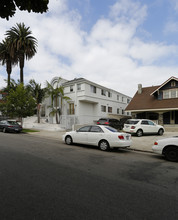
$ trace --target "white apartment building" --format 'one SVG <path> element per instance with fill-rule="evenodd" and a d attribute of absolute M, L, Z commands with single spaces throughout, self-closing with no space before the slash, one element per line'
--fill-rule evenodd
<path fill-rule="evenodd" d="M 130 113 L 125 113 L 125 109 L 130 101 L 131 101 L 131 97 L 128 96 L 111 89 L 105 87 L 101 85 L 95 83 L 83 78 L 77 78 L 71 81 L 63 80 L 61 82 L 64 88 L 64 92 L 65 96 L 70 97 L 70 101 L 63 101 L 62 111 L 62 115 L 60 117 L 60 122 L 61 126 L 67 129 L 71 128 L 73 124 L 77 124 L 81 125 L 86 124 L 94 124 L 99 118 L 104 117 L 110 117 L 119 119 L 125 116 L 130 116 Z M 50 99 L 48 97 L 42 105 L 43 112 L 45 112 L 45 116 L 48 117 L 49 123 L 56 123 L 54 116 L 50 116 L 50 109 L 46 107 L 50 104 Z M 52 82 L 56 83 L 55 77 Z M 59 107 L 61 110 L 60 101 L 59 101 Z"/>

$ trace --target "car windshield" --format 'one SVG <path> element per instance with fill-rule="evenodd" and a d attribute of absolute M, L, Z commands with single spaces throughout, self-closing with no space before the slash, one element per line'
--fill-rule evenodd
<path fill-rule="evenodd" d="M 105 128 L 112 132 L 119 132 L 117 130 L 111 127 L 107 127 Z"/>
<path fill-rule="evenodd" d="M 128 120 L 127 119 L 126 124 L 136 124 L 140 121 L 136 120 Z"/>
<path fill-rule="evenodd" d="M 100 123 L 104 123 L 107 122 L 107 119 L 100 119 L 99 121 Z"/>
<path fill-rule="evenodd" d="M 14 125 L 20 125 L 15 121 L 8 121 L 9 124 Z"/>

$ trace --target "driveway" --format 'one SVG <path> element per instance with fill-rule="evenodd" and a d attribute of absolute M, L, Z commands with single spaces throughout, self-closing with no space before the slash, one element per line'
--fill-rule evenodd
<path fill-rule="evenodd" d="M 131 147 L 131 149 L 136 150 L 152 152 L 152 147 L 154 143 L 156 140 L 165 138 L 169 137 L 176 136 L 178 135 L 177 132 L 165 132 L 162 136 L 156 135 L 148 135 L 140 137 L 134 136 L 132 136 L 133 144 Z"/>

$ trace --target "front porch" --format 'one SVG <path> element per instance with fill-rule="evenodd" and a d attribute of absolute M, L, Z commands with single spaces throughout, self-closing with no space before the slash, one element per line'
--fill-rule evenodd
<path fill-rule="evenodd" d="M 132 112 L 132 116 L 133 118 L 144 119 L 149 119 L 155 121 L 157 123 L 165 126 L 166 125 L 171 125 L 166 127 L 170 127 L 172 126 L 173 128 L 178 127 L 178 110 L 172 110 L 170 111 L 166 110 L 162 111 L 158 110 L 160 111 L 152 111 L 136 112 Z"/>

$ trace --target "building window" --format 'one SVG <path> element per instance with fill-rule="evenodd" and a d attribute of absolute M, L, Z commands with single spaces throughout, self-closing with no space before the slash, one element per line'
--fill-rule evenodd
<path fill-rule="evenodd" d="M 178 98 L 178 89 L 172 89 L 170 90 L 164 90 L 163 93 L 163 99 L 176 98 Z"/>
<path fill-rule="evenodd" d="M 175 87 L 176 85 L 176 81 L 172 81 L 171 83 L 171 87 Z"/>
<path fill-rule="evenodd" d="M 124 97 L 122 97 L 122 102 L 124 102 Z"/>
<path fill-rule="evenodd" d="M 165 91 L 163 91 L 163 99 L 168 99 L 169 97 L 169 91 L 167 90 Z"/>
<path fill-rule="evenodd" d="M 106 112 L 106 106 L 102 105 L 101 106 L 101 110 L 102 112 Z"/>
<path fill-rule="evenodd" d="M 102 89 L 101 91 L 101 95 L 107 96 L 106 95 L 106 90 Z"/>
<path fill-rule="evenodd" d="M 176 98 L 177 96 L 176 92 L 178 91 L 175 90 L 171 90 L 171 98 Z"/>
<path fill-rule="evenodd" d="M 81 90 L 81 84 L 77 84 L 77 90 Z"/>
<path fill-rule="evenodd" d="M 112 97 L 112 94 L 109 90 L 108 93 L 108 97 Z"/>
<path fill-rule="evenodd" d="M 117 114 L 120 114 L 120 110 L 121 109 L 117 108 Z"/>
<path fill-rule="evenodd" d="M 92 93 L 96 93 L 96 86 L 90 85 L 90 90 Z"/>
<path fill-rule="evenodd" d="M 122 108 L 122 114 L 124 115 L 125 112 Z"/>
<path fill-rule="evenodd" d="M 127 99 L 127 103 L 130 103 L 130 99 Z"/>
<path fill-rule="evenodd" d="M 69 103 L 69 115 L 71 115 L 75 114 L 74 107 L 74 103 Z"/>
<path fill-rule="evenodd" d="M 119 95 L 117 95 L 117 99 L 119 102 Z"/>
<path fill-rule="evenodd" d="M 70 86 L 70 92 L 73 92 L 74 91 L 73 86 Z"/>
<path fill-rule="evenodd" d="M 112 113 L 112 107 L 108 107 L 108 113 Z"/>

